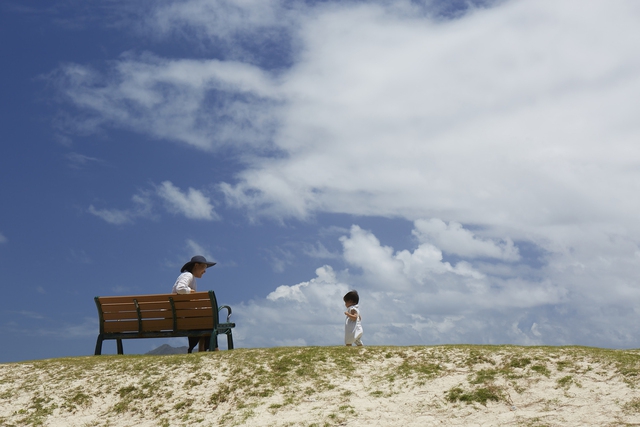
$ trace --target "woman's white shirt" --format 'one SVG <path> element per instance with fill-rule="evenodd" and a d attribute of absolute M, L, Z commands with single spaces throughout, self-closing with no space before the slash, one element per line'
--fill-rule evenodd
<path fill-rule="evenodd" d="M 196 286 L 196 282 L 195 278 L 192 273 L 188 272 L 184 272 L 178 277 L 172 289 L 172 293 L 183 294 L 187 294 L 192 292 L 196 292 L 197 288 Z"/>

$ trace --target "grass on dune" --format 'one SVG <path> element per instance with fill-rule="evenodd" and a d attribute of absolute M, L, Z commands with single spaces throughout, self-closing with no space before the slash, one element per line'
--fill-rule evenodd
<path fill-rule="evenodd" d="M 640 352 L 580 347 L 537 347 L 449 345 L 428 347 L 323 347 L 248 349 L 187 355 L 155 356 L 135 355 L 65 358 L 0 365 L 0 406 L 29 394 L 29 401 L 13 414 L 0 416 L 0 426 L 42 426 L 51 415 L 82 413 L 103 402 L 111 402 L 99 408 L 104 419 L 128 415 L 155 419 L 158 425 L 193 425 L 203 421 L 200 411 L 194 408 L 195 402 L 217 412 L 219 425 L 241 425 L 261 408 L 275 414 L 301 402 L 320 402 L 327 395 L 340 396 L 341 404 L 324 409 L 321 425 L 338 425 L 354 413 L 354 382 L 373 399 L 384 399 L 409 389 L 428 387 L 429 383 L 463 371 L 465 375 L 442 396 L 442 405 L 487 405 L 497 403 L 511 404 L 513 395 L 522 393 L 538 380 L 553 379 L 556 389 L 565 392 L 581 385 L 580 378 L 587 373 L 604 376 L 611 370 L 632 389 L 640 382 Z M 640 399 L 621 403 L 626 411 L 640 412 Z"/>

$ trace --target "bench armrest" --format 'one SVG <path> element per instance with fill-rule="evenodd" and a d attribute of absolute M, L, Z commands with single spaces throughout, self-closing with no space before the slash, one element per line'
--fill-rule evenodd
<path fill-rule="evenodd" d="M 221 310 L 226 308 L 228 311 L 227 315 L 226 322 L 229 323 L 229 320 L 232 313 L 231 307 L 227 305 L 221 305 L 218 310 L 221 311 Z"/>

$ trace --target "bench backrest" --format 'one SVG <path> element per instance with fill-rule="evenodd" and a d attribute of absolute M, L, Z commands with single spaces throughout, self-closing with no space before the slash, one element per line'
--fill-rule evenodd
<path fill-rule="evenodd" d="M 184 294 L 163 294 L 147 295 L 94 297 L 98 309 L 100 322 L 100 333 L 150 332 L 213 329 L 219 322 L 217 300 L 213 291 Z"/>

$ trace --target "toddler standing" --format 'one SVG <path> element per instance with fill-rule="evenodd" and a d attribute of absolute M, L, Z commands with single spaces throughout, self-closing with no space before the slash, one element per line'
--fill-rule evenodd
<path fill-rule="evenodd" d="M 361 323 L 361 318 L 358 305 L 359 301 L 359 296 L 357 291 L 354 290 L 347 293 L 343 298 L 348 311 L 343 312 L 346 316 L 345 327 L 345 342 L 346 346 L 350 346 L 354 343 L 358 346 L 363 346 L 361 339 L 363 333 L 363 329 Z"/>

